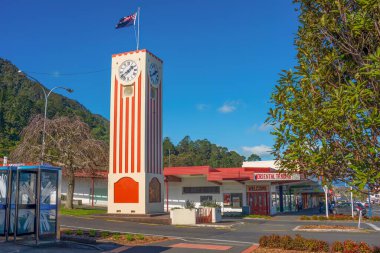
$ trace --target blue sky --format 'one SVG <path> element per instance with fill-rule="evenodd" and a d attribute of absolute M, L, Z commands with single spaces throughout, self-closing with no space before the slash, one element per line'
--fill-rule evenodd
<path fill-rule="evenodd" d="M 109 119 L 109 102 L 111 54 L 133 50 L 136 46 L 133 28 L 113 29 L 121 17 L 131 14 L 140 6 L 141 10 L 140 29 L 141 34 L 140 48 L 146 48 L 164 60 L 164 75 L 163 79 L 164 99 L 164 136 L 170 137 L 175 144 L 188 134 L 193 140 L 206 138 L 213 142 L 245 155 L 253 151 L 266 158 L 270 158 L 265 153 L 274 142 L 268 127 L 263 124 L 270 106 L 269 99 L 281 70 L 292 68 L 296 62 L 293 41 L 298 25 L 295 7 L 290 0 L 236 0 L 232 1 L 218 0 L 197 0 L 189 1 L 167 0 L 126 1 L 80 0 L 41 0 L 37 1 L 23 0 L 1 0 L 0 15 L 0 57 L 6 58 L 50 88 L 56 85 L 64 85 L 75 90 L 69 97 L 78 101 L 95 113 L 100 114 Z"/>

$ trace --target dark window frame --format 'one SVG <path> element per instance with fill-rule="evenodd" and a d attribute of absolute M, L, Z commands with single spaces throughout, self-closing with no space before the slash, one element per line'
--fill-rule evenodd
<path fill-rule="evenodd" d="M 219 194 L 220 192 L 220 187 L 218 186 L 204 186 L 200 187 L 183 187 L 182 190 L 182 194 Z"/>

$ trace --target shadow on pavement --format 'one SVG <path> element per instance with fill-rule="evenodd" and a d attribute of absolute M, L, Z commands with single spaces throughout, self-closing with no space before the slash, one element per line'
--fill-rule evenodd
<path fill-rule="evenodd" d="M 169 247 L 159 246 L 135 246 L 133 247 L 128 249 L 122 252 L 129 253 L 157 253 L 166 251 L 170 249 Z"/>

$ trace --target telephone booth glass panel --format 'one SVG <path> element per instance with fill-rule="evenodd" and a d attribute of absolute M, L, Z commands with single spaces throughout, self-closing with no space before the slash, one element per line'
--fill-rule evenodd
<path fill-rule="evenodd" d="M 8 181 L 8 171 L 4 169 L 4 170 L 0 168 L 0 235 L 5 235 L 6 212 L 7 203 Z"/>

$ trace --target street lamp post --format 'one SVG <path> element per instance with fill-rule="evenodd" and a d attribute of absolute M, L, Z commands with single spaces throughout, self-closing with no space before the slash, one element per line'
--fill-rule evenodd
<path fill-rule="evenodd" d="M 329 218 L 328 202 L 328 189 L 327 185 L 324 185 L 323 187 L 325 194 L 325 200 L 326 204 L 325 202 L 326 212 L 326 218 Z"/>
<path fill-rule="evenodd" d="M 43 92 L 45 100 L 44 109 L 43 131 L 42 138 L 42 144 L 41 159 L 41 163 L 42 165 L 44 161 L 45 145 L 45 140 L 46 128 L 47 108 L 48 102 L 48 98 L 54 90 L 58 89 L 62 89 L 67 91 L 67 92 L 71 93 L 74 91 L 71 89 L 66 87 L 60 86 L 58 86 L 54 87 L 47 92 L 42 84 L 35 78 L 24 72 L 20 70 L 18 70 L 18 73 L 22 74 L 28 77 L 38 83 Z"/>

